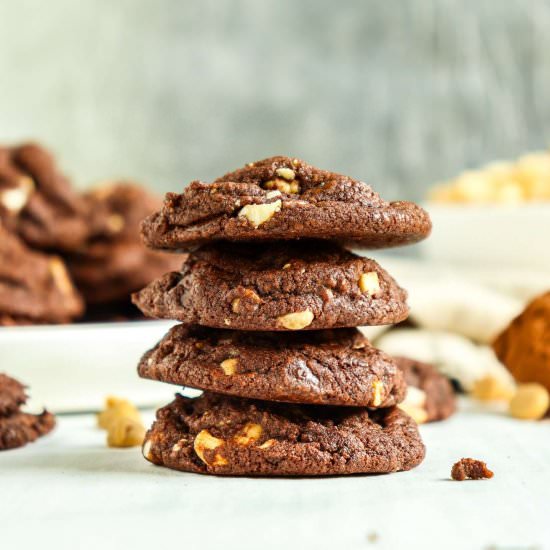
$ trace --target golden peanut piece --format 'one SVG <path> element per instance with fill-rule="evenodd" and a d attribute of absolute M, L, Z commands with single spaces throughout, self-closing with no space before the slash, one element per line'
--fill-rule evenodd
<path fill-rule="evenodd" d="M 258 440 L 262 436 L 263 429 L 260 424 L 252 423 L 247 423 L 243 428 L 234 438 L 235 442 L 241 445 L 248 445 Z"/>
<path fill-rule="evenodd" d="M 368 294 L 370 297 L 380 291 L 380 284 L 377 272 L 368 272 L 361 275 L 359 281 L 359 287 L 362 292 Z"/>
<path fill-rule="evenodd" d="M 257 293 L 250 289 L 245 289 L 241 297 L 242 298 L 235 298 L 232 302 L 232 311 L 239 314 L 241 306 L 241 300 L 243 300 L 250 303 L 257 304 L 261 303 L 262 299 L 258 295 Z"/>
<path fill-rule="evenodd" d="M 220 455 L 216 454 L 213 461 L 210 464 L 206 459 L 204 455 L 204 450 L 212 450 L 222 446 L 225 442 L 224 440 L 213 436 L 208 430 L 204 429 L 196 435 L 194 442 L 194 449 L 199 458 L 206 464 L 216 466 L 225 465 L 228 463 L 226 459 Z"/>
<path fill-rule="evenodd" d="M 296 176 L 295 171 L 289 168 L 281 167 L 283 168 L 279 168 L 275 171 L 276 175 L 286 180 L 291 181 L 295 179 Z"/>
<path fill-rule="evenodd" d="M 63 294 L 68 295 L 72 294 L 74 289 L 70 279 L 65 265 L 61 259 L 57 257 L 52 257 L 49 261 L 49 269 L 52 276 L 55 284 Z"/>
<path fill-rule="evenodd" d="M 289 194 L 296 194 L 300 192 L 300 184 L 296 181 L 288 181 L 284 179 L 280 178 L 276 178 L 268 181 L 262 186 L 266 189 L 272 189 L 277 190 L 277 192 Z M 269 196 L 269 192 L 268 194 L 265 196 Z"/>
<path fill-rule="evenodd" d="M 264 450 L 269 448 L 275 444 L 277 440 L 273 439 L 268 439 L 270 440 L 266 440 L 262 445 L 258 446 L 258 448 Z"/>
<path fill-rule="evenodd" d="M 246 218 L 256 229 L 261 225 L 266 222 L 274 216 L 274 214 L 280 211 L 282 204 L 281 200 L 277 200 L 271 203 L 246 205 L 239 211 L 238 216 Z"/>
<path fill-rule="evenodd" d="M 519 419 L 536 420 L 542 418 L 546 413 L 550 406 L 550 397 L 548 392 L 545 387 L 537 383 L 528 383 L 519 385 L 515 394 L 510 402 L 509 411 L 512 416 Z"/>
<path fill-rule="evenodd" d="M 142 454 L 147 460 L 151 460 L 152 458 L 151 450 L 152 446 L 152 442 L 151 440 L 147 440 L 143 442 L 142 450 Z"/>
<path fill-rule="evenodd" d="M 118 419 L 109 426 L 107 437 L 107 445 L 110 447 L 132 447 L 142 445 L 145 435 L 145 428 L 141 423 L 134 420 L 122 417 Z"/>
<path fill-rule="evenodd" d="M 285 270 L 290 268 L 291 267 L 291 263 L 287 263 L 283 265 L 282 269 L 286 269 Z"/>
<path fill-rule="evenodd" d="M 309 309 L 304 311 L 291 313 L 278 317 L 277 321 L 279 325 L 289 330 L 299 330 L 304 328 L 310 325 L 314 318 L 314 314 Z"/>
<path fill-rule="evenodd" d="M 125 222 L 124 218 L 118 214 L 113 214 L 107 217 L 107 225 L 110 231 L 114 233 L 118 233 L 124 228 Z"/>
<path fill-rule="evenodd" d="M 230 358 L 225 360 L 220 363 L 220 366 L 226 375 L 232 375 L 236 372 L 236 368 L 238 363 L 238 359 L 236 358 Z"/>
<path fill-rule="evenodd" d="M 25 207 L 35 187 L 34 181 L 30 177 L 24 176 L 19 179 L 17 187 L 8 189 L 0 193 L 0 201 L 5 208 L 10 212 L 17 213 Z"/>
<path fill-rule="evenodd" d="M 488 375 L 475 381 L 470 394 L 472 398 L 482 401 L 491 401 L 504 400 L 508 401 L 513 397 L 514 393 L 512 388 L 504 383 L 500 380 L 490 375 Z"/>
<path fill-rule="evenodd" d="M 372 405 L 375 406 L 379 406 L 382 402 L 382 398 L 383 394 L 384 386 L 382 382 L 378 380 L 375 380 L 372 385 L 373 387 L 373 400 Z"/>
<path fill-rule="evenodd" d="M 409 405 L 422 408 L 426 405 L 426 393 L 421 389 L 414 386 L 408 386 L 407 391 L 406 397 L 403 402 Z"/>
<path fill-rule="evenodd" d="M 112 396 L 106 398 L 106 408 L 96 416 L 99 428 L 107 429 L 119 419 L 124 418 L 132 420 L 141 423 L 141 417 L 139 411 L 132 403 L 127 400 Z"/>
<path fill-rule="evenodd" d="M 402 402 L 397 406 L 407 414 L 412 417 L 417 424 L 421 424 L 425 423 L 428 419 L 428 415 L 426 409 L 423 407 L 416 406 L 411 404 L 407 404 L 406 402 Z"/>

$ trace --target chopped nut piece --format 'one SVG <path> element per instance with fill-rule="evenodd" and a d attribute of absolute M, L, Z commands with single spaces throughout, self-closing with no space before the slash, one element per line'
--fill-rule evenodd
<path fill-rule="evenodd" d="M 266 189 L 275 189 L 282 193 L 291 194 L 296 194 L 300 192 L 300 186 L 297 181 L 293 181 L 289 182 L 284 179 L 280 178 L 275 178 L 264 183 L 263 186 Z"/>
<path fill-rule="evenodd" d="M 289 269 L 291 267 L 291 263 L 287 263 L 283 265 L 282 269 Z"/>
<path fill-rule="evenodd" d="M 208 430 L 204 429 L 196 435 L 194 442 L 194 450 L 199 457 L 205 464 L 217 466 L 220 465 L 227 465 L 227 460 L 219 454 L 215 454 L 214 460 L 210 463 L 205 459 L 204 452 L 206 450 L 212 450 L 222 446 L 225 442 L 225 440 L 214 437 Z"/>
<path fill-rule="evenodd" d="M 294 180 L 296 175 L 293 169 L 282 167 L 284 168 L 278 168 L 276 171 L 276 175 L 286 180 L 290 181 Z"/>
<path fill-rule="evenodd" d="M 418 406 L 404 402 L 400 403 L 398 407 L 411 417 L 418 424 L 422 424 L 428 421 L 428 415 L 427 411 L 424 407 Z"/>
<path fill-rule="evenodd" d="M 111 214 L 107 219 L 107 223 L 109 230 L 116 233 L 120 232 L 124 228 L 125 222 L 124 218 L 118 214 Z"/>
<path fill-rule="evenodd" d="M 380 285 L 378 275 L 375 271 L 361 274 L 359 281 L 359 286 L 362 292 L 367 293 L 370 297 L 380 291 Z"/>
<path fill-rule="evenodd" d="M 223 361 L 220 365 L 220 366 L 226 375 L 232 375 L 236 372 L 236 368 L 238 363 L 238 359 L 236 358 L 231 358 Z"/>
<path fill-rule="evenodd" d="M 280 211 L 282 203 L 280 199 L 271 203 L 247 205 L 240 210 L 238 216 L 240 217 L 244 217 L 256 228 L 267 221 L 272 218 L 275 213 Z"/>
<path fill-rule="evenodd" d="M 376 407 L 380 405 L 382 402 L 382 398 L 384 386 L 382 382 L 378 380 L 375 380 L 372 385 L 373 385 L 373 400 L 372 405 Z"/>
<path fill-rule="evenodd" d="M 281 192 L 278 190 L 274 190 L 272 191 L 268 191 L 270 192 L 266 193 L 266 198 L 270 199 L 281 196 Z"/>
<path fill-rule="evenodd" d="M 257 293 L 250 289 L 245 289 L 242 292 L 241 297 L 234 299 L 231 304 L 232 306 L 232 311 L 235 313 L 239 313 L 243 304 L 242 302 L 244 301 L 245 308 L 247 303 L 253 307 L 263 301 Z"/>
<path fill-rule="evenodd" d="M 310 325 L 314 318 L 314 314 L 309 310 L 291 313 L 278 317 L 278 324 L 287 329 L 292 330 L 299 330 L 304 328 Z"/>
<path fill-rule="evenodd" d="M 152 458 L 151 450 L 152 444 L 151 440 L 147 440 L 143 443 L 142 450 L 142 454 L 146 459 L 151 460 Z"/>
<path fill-rule="evenodd" d="M 550 403 L 550 397 L 548 392 L 545 387 L 537 383 L 528 383 L 519 385 L 515 394 L 510 403 L 510 414 L 514 417 L 520 419 L 533 420 L 537 420 L 543 417 L 549 409 Z"/>
<path fill-rule="evenodd" d="M 124 399 L 118 398 L 110 395 L 106 400 L 106 409 L 97 415 L 98 426 L 104 429 L 108 429 L 121 418 L 132 420 L 141 424 L 141 417 L 137 408 L 130 402 Z"/>
<path fill-rule="evenodd" d="M 224 324 L 228 326 L 232 323 L 231 322 L 230 319 L 224 319 Z"/>
<path fill-rule="evenodd" d="M 261 425 L 253 423 L 247 423 L 243 428 L 240 433 L 235 436 L 234 439 L 238 444 L 243 445 L 248 445 L 256 441 L 260 438 L 263 431 Z"/>
<path fill-rule="evenodd" d="M 111 423 L 108 429 L 107 440 L 107 445 L 110 447 L 132 447 L 142 445 L 145 434 L 145 428 L 141 423 L 134 420 L 122 417 Z"/>
<path fill-rule="evenodd" d="M 270 440 L 266 440 L 262 445 L 258 446 L 259 449 L 267 449 L 274 445 L 276 442 L 276 440 L 274 439 L 268 439 Z"/>
<path fill-rule="evenodd" d="M 7 189 L 0 193 L 0 201 L 5 208 L 11 212 L 17 213 L 24 208 L 28 201 L 31 194 L 34 189 L 34 181 L 29 177 L 21 177 L 18 183 L 18 187 Z"/>
<path fill-rule="evenodd" d="M 74 289 L 70 279 L 65 265 L 61 259 L 57 257 L 52 257 L 49 261 L 49 268 L 55 283 L 55 284 L 63 294 L 67 295 L 71 295 L 74 291 Z"/>
<path fill-rule="evenodd" d="M 466 479 L 478 480 L 479 479 L 488 479 L 493 477 L 494 473 L 488 469 L 486 463 L 482 462 L 482 461 L 470 458 L 463 458 L 452 466 L 451 477 L 453 480 L 462 481 Z"/>
<path fill-rule="evenodd" d="M 500 380 L 490 375 L 488 375 L 475 381 L 471 392 L 471 396 L 476 399 L 483 401 L 505 400 L 508 401 L 513 397 L 513 392 L 512 388 L 506 385 Z"/>

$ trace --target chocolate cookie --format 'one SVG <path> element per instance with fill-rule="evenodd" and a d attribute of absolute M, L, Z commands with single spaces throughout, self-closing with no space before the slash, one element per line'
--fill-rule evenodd
<path fill-rule="evenodd" d="M 48 433 L 55 427 L 55 417 L 47 411 L 43 411 L 41 414 L 37 415 L 19 412 L 14 413 L 7 416 L 0 416 L 0 451 L 21 447 L 30 442 L 34 441 L 39 437 Z"/>
<path fill-rule="evenodd" d="M 215 240 L 244 241 L 289 240 L 305 238 L 337 240 L 368 248 L 387 247 L 412 243 L 423 239 L 430 233 L 431 223 L 428 215 L 421 207 L 409 202 L 386 202 L 366 184 L 352 178 L 318 169 L 298 159 L 279 156 L 248 164 L 243 168 L 227 174 L 211 184 L 194 181 L 180 194 L 168 193 L 162 209 L 145 220 L 141 228 L 145 242 L 153 248 L 186 249 Z"/>
<path fill-rule="evenodd" d="M 5 374 L 0 373 L 0 451 L 23 446 L 52 430 L 55 425 L 55 417 L 50 413 L 44 410 L 40 415 L 36 415 L 20 412 L 20 408 L 26 401 L 25 386 Z"/>
<path fill-rule="evenodd" d="M 33 248 L 58 251 L 73 250 L 81 245 L 87 237 L 91 221 L 89 215 L 89 211 L 82 197 L 72 189 L 67 179 L 59 170 L 52 156 L 47 150 L 36 144 L 26 144 L 14 147 L 0 147 L 0 216 L 6 226 L 17 233 Z"/>
<path fill-rule="evenodd" d="M 101 219 L 104 223 L 97 223 L 90 236 L 77 252 L 67 255 L 68 266 L 77 286 L 91 307 L 101 305 L 107 307 L 117 304 L 125 309 L 130 303 L 130 294 L 171 269 L 179 268 L 183 260 L 181 255 L 163 254 L 147 249 L 141 242 L 139 235 L 139 223 L 146 215 L 151 213 L 160 203 L 160 199 L 150 194 L 138 185 L 126 182 L 113 182 L 94 189 L 85 195 L 87 203 L 95 215 L 97 220 Z"/>
<path fill-rule="evenodd" d="M 0 372 L 0 416 L 5 416 L 17 411 L 21 405 L 25 403 L 27 398 L 25 392 L 25 386 L 20 383 L 16 380 Z"/>
<path fill-rule="evenodd" d="M 450 381 L 431 365 L 403 357 L 396 357 L 394 360 L 403 373 L 408 387 L 406 398 L 399 406 L 415 419 L 419 423 L 428 422 L 446 419 L 454 413 L 456 408 L 456 398 Z"/>
<path fill-rule="evenodd" d="M 550 292 L 546 292 L 532 300 L 521 314 L 515 318 L 505 330 L 498 336 L 493 345 L 494 350 L 499 360 L 503 363 L 518 383 L 528 383 L 535 382 L 541 384 L 550 392 Z"/>
<path fill-rule="evenodd" d="M 317 241 L 247 245 L 226 243 L 206 246 L 190 254 L 180 271 L 167 274 L 133 296 L 134 302 L 147 316 L 180 320 L 187 324 L 197 324 L 211 327 L 269 331 L 330 328 L 397 323 L 407 317 L 406 293 L 375 261 L 357 256 L 335 245 Z"/>
<path fill-rule="evenodd" d="M 30 249 L 15 235 L 6 230 L 0 222 L 0 324 L 60 323 L 67 322 L 83 313 L 83 304 L 80 296 L 75 289 L 62 260 L 56 256 L 47 255 Z"/>
<path fill-rule="evenodd" d="M 192 399 L 179 396 L 172 403 L 157 411 L 157 419 L 146 435 L 143 448 L 145 458 L 155 464 L 186 471 L 226 475 L 308 476 L 365 473 L 384 473 L 411 469 L 424 459 L 425 450 L 414 421 L 398 408 L 375 409 L 281 404 L 231 398 L 205 392 L 200 398 Z"/>
<path fill-rule="evenodd" d="M 381 407 L 393 406 L 404 399 L 406 388 L 403 376 L 390 357 L 372 347 L 364 336 L 355 329 L 297 332 L 257 333 L 177 325 L 151 350 L 144 355 L 138 367 L 139 375 L 145 378 L 227 394 L 264 400 L 312 404 Z"/>

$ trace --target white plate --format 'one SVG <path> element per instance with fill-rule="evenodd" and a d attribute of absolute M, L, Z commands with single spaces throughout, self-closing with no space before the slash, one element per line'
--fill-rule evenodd
<path fill-rule="evenodd" d="M 550 233 L 550 204 L 545 203 L 513 205 L 442 205 L 429 203 L 423 206 L 428 210 L 433 223 L 433 230 L 431 236 L 421 244 L 424 257 L 434 261 L 481 267 L 517 267 L 550 271 L 550 253 L 548 247 L 548 237 Z"/>
<path fill-rule="evenodd" d="M 128 398 L 138 406 L 154 406 L 168 402 L 178 388 L 169 384 L 139 379 L 136 368 L 141 355 L 158 341 L 175 322 L 169 321 L 134 321 L 118 323 L 104 323 L 0 328 L 0 371 L 8 373 L 29 386 L 29 408 L 36 409 L 45 406 L 53 412 L 96 410 L 102 407 L 105 396 L 112 394 Z"/>

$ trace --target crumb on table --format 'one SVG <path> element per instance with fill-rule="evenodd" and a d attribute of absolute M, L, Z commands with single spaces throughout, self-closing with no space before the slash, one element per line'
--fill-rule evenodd
<path fill-rule="evenodd" d="M 482 461 L 470 458 L 463 458 L 454 464 L 451 473 L 451 477 L 453 480 L 462 481 L 466 479 L 470 479 L 475 480 L 492 478 L 494 474 L 491 470 L 488 469 L 486 463 L 482 462 Z"/>

